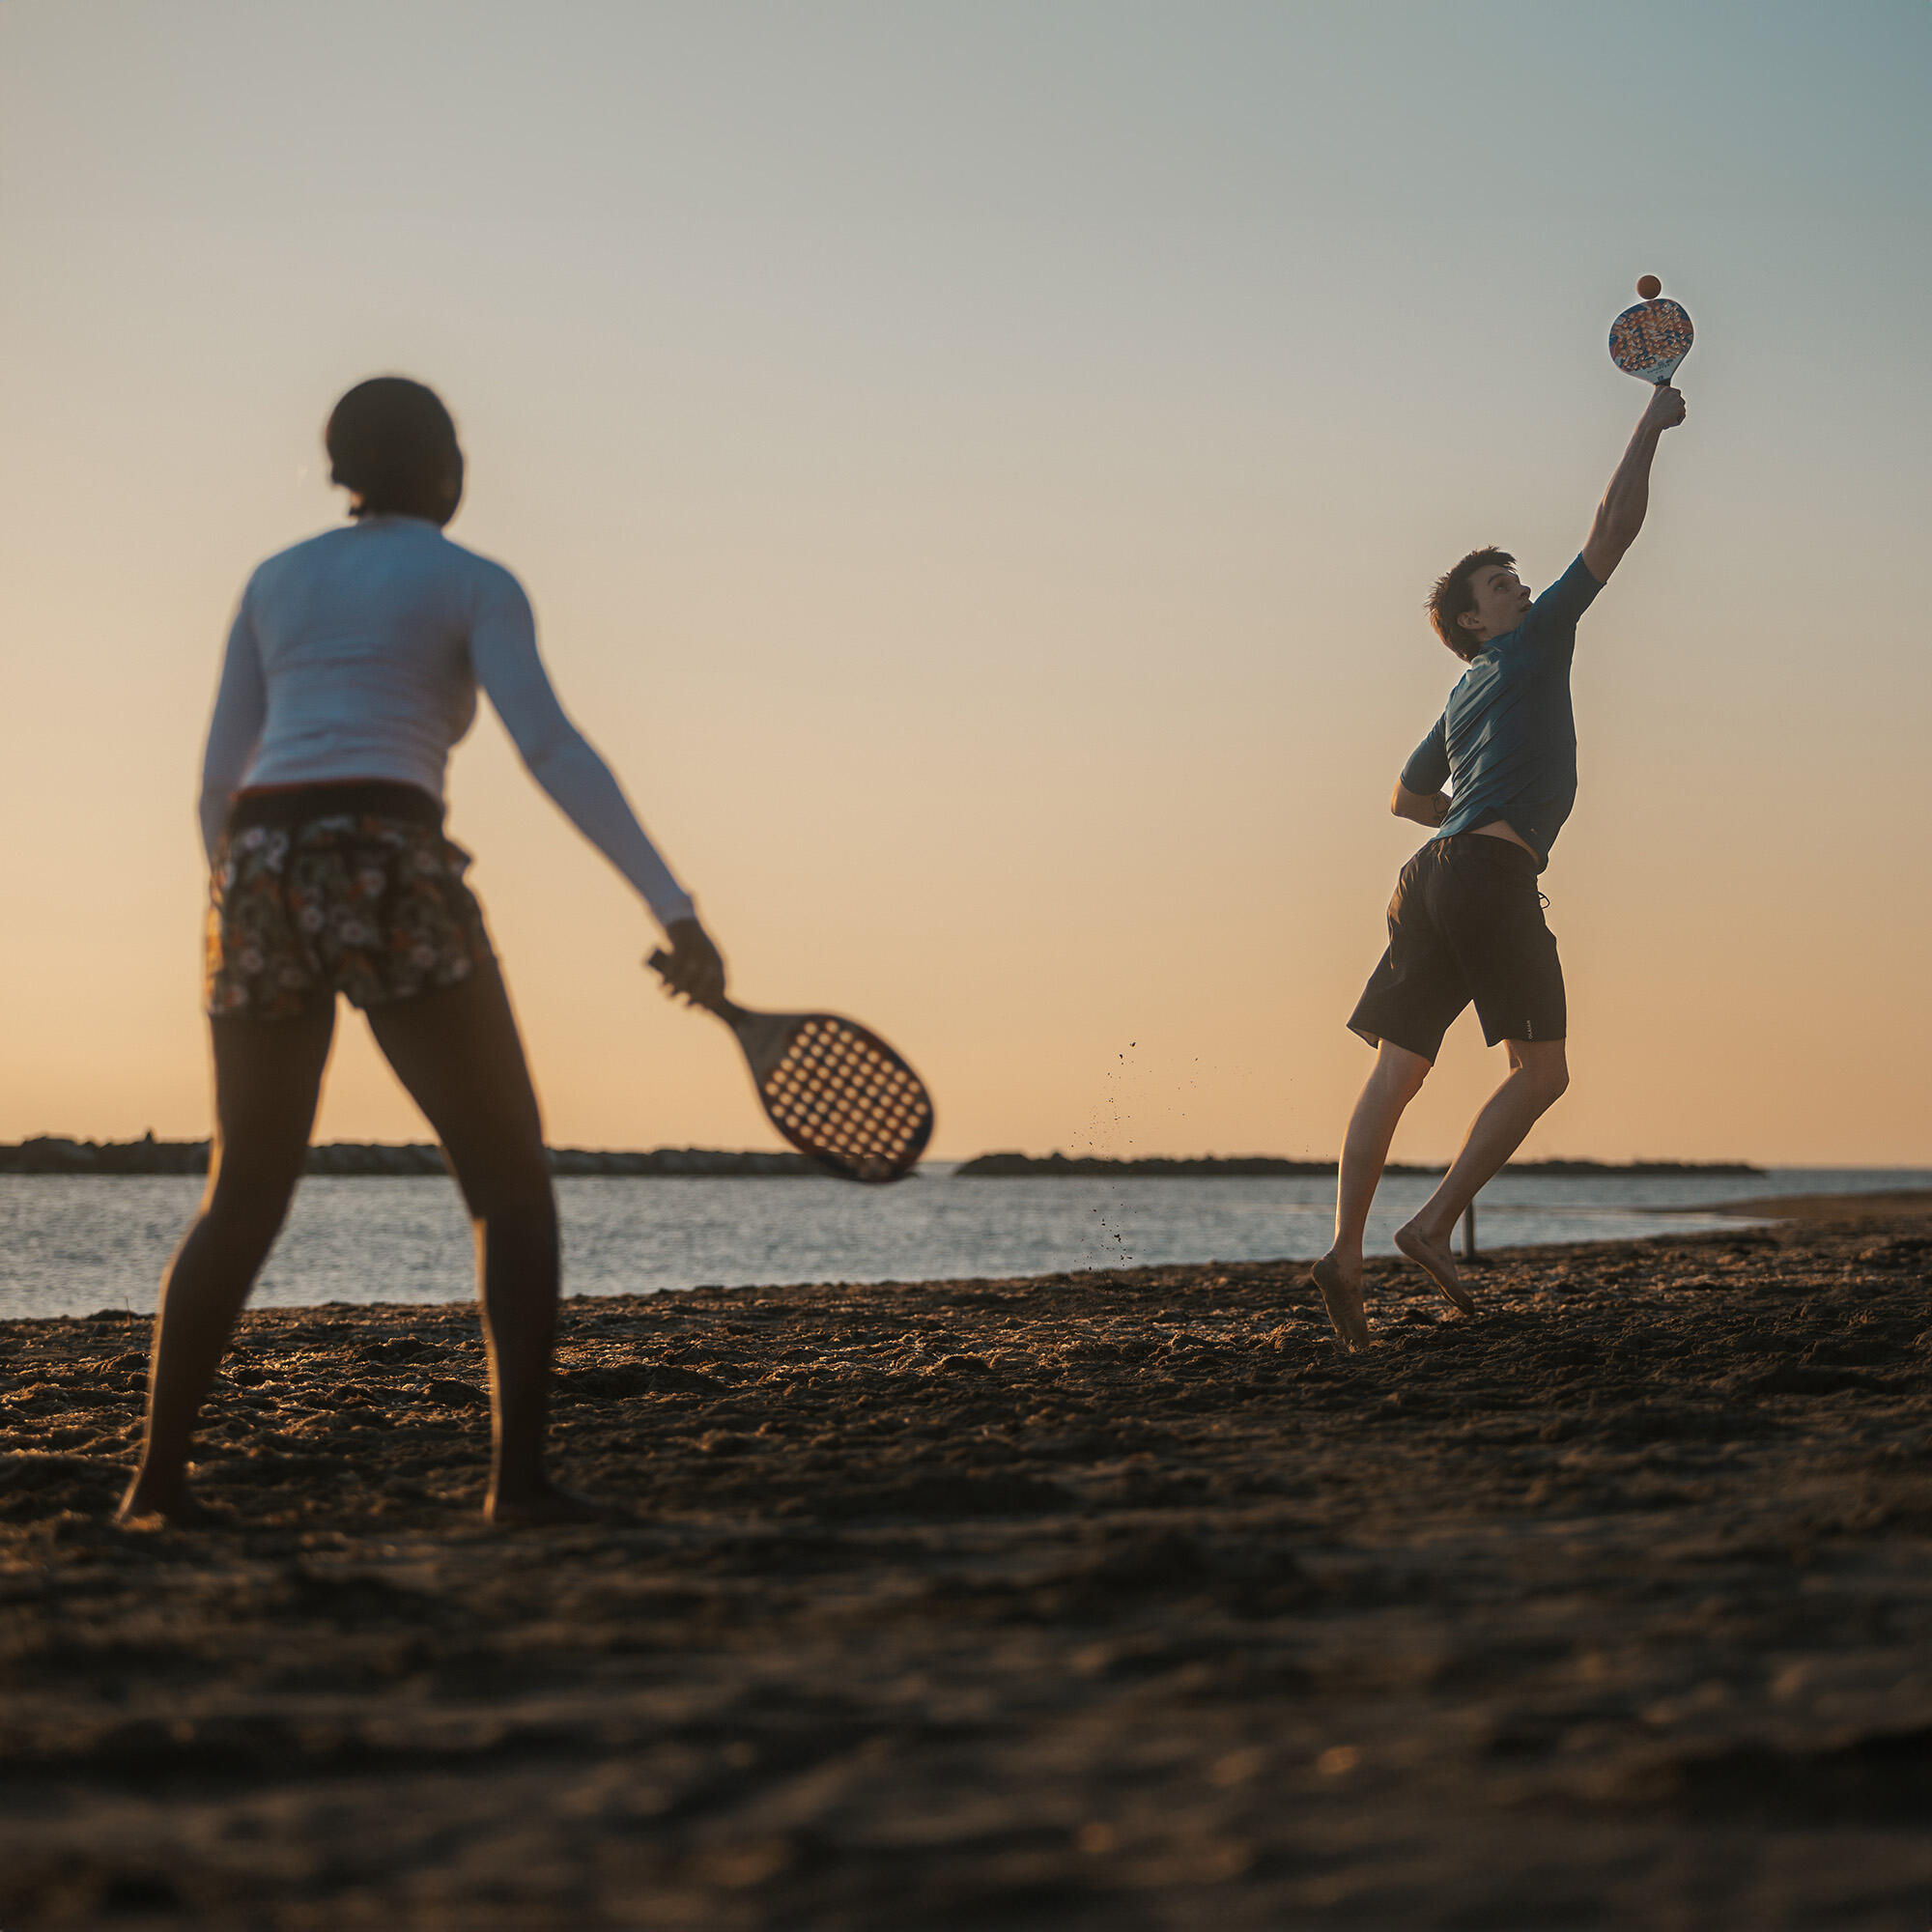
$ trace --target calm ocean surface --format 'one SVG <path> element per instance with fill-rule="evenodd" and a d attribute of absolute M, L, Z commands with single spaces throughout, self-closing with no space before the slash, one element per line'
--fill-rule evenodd
<path fill-rule="evenodd" d="M 1039 1273 L 1123 1264 L 1312 1258 L 1327 1245 L 1333 1179 L 958 1179 L 938 1164 L 896 1187 L 875 1191 L 819 1179 L 563 1179 L 557 1185 L 564 1229 L 566 1293 L 578 1294 L 835 1281 L 923 1280 Z M 191 1214 L 202 1184 L 194 1178 L 0 1177 L 0 1318 L 153 1309 L 159 1273 Z M 469 1235 L 453 1186 L 443 1179 L 306 1179 L 254 1297 L 257 1305 L 444 1300 L 471 1294 Z M 1756 1177 L 1628 1179 L 1501 1179 L 1478 1204 L 1482 1246 L 1603 1239 L 1739 1224 L 1695 1209 L 1718 1200 L 1932 1185 L 1932 1170 L 1782 1170 Z M 1377 1252 L 1393 1252 L 1389 1236 L 1434 1184 L 1427 1178 L 1385 1181 L 1370 1235 Z"/>

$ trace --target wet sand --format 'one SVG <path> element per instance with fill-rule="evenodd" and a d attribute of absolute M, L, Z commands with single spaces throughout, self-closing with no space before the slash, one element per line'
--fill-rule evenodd
<path fill-rule="evenodd" d="M 1920 1927 L 1932 1896 L 1932 1196 L 1711 1236 L 1499 1254 L 1473 1277 L 1484 1314 L 1466 1322 L 1395 1263 L 1371 1267 L 1372 1351 L 1345 1357 L 1294 1268 L 1248 1264 L 965 1283 L 580 1300 L 566 1308 L 556 1416 L 567 1478 L 636 1501 L 639 1526 L 492 1535 L 473 1522 L 487 1425 L 474 1316 L 456 1306 L 253 1314 L 210 1416 L 201 1492 L 228 1520 L 197 1535 L 109 1528 L 139 1410 L 146 1327 L 125 1316 L 0 1324 L 1 1926 L 485 1932 L 505 1928 L 1087 1928 Z"/>

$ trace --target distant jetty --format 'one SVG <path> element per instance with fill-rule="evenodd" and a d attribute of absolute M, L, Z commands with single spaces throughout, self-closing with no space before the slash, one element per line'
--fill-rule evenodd
<path fill-rule="evenodd" d="M 1762 1176 L 1767 1170 L 1753 1164 L 1741 1162 L 1635 1161 L 1625 1163 L 1606 1163 L 1588 1160 L 1548 1160 L 1508 1164 L 1507 1173 L 1564 1178 L 1641 1178 L 1650 1179 Z"/>
<path fill-rule="evenodd" d="M 209 1158 L 209 1141 L 164 1142 L 150 1135 L 139 1141 L 99 1143 L 46 1135 L 0 1148 L 0 1174 L 141 1176 L 206 1174 Z M 567 1149 L 550 1149 L 552 1170 L 560 1177 L 771 1178 L 819 1176 L 823 1171 L 804 1156 L 793 1152 L 663 1149 L 647 1151 Z M 445 1176 L 446 1172 L 440 1148 L 423 1144 L 385 1145 L 338 1142 L 309 1149 L 306 1172 L 312 1175 L 370 1177 Z"/>
<path fill-rule="evenodd" d="M 956 1167 L 955 1178 L 1315 1178 L 1335 1176 L 1337 1164 L 1261 1156 L 1115 1159 L 1090 1156 L 1070 1157 L 1059 1151 L 1043 1157 L 1002 1151 L 980 1155 Z M 1765 1171 L 1748 1163 L 1690 1163 L 1672 1161 L 1601 1162 L 1586 1160 L 1545 1160 L 1511 1164 L 1505 1171 L 1511 1175 L 1557 1178 L 1653 1179 L 1671 1178 L 1749 1177 Z M 1444 1166 L 1389 1164 L 1387 1175 L 1425 1177 L 1444 1173 Z"/>
<path fill-rule="evenodd" d="M 953 1171 L 957 1179 L 1273 1178 L 1331 1178 L 1337 1164 L 1267 1156 L 1112 1158 L 993 1151 L 961 1163 Z M 208 1141 L 159 1141 L 151 1135 L 133 1142 L 98 1142 L 43 1135 L 13 1145 L 0 1145 L 0 1174 L 135 1176 L 203 1175 L 209 1164 Z M 550 1149 L 551 1167 L 558 1177 L 724 1178 L 820 1177 L 823 1171 L 804 1155 L 786 1151 L 740 1151 L 697 1149 L 660 1149 L 646 1151 Z M 446 1173 L 440 1150 L 434 1145 L 336 1142 L 309 1149 L 307 1174 L 343 1177 L 441 1176 Z M 1732 1178 L 1757 1176 L 1765 1171 L 1748 1163 L 1604 1162 L 1550 1160 L 1511 1164 L 1508 1174 L 1556 1178 Z M 1389 1175 L 1422 1177 L 1441 1174 L 1441 1165 L 1389 1165 Z"/>

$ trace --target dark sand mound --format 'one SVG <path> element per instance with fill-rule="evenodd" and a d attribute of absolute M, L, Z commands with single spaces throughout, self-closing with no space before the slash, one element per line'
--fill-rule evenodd
<path fill-rule="evenodd" d="M 1794 1195 L 1755 1201 L 1736 1201 L 1718 1204 L 1708 1211 L 1731 1213 L 1749 1218 L 1773 1217 L 1778 1220 L 1872 1224 L 1883 1221 L 1905 1221 L 1932 1216 L 1932 1190 L 1910 1189 L 1884 1193 Z"/>
<path fill-rule="evenodd" d="M 1378 1348 L 1348 1359 L 1290 1270 L 1252 1264 L 950 1285 L 579 1301 L 568 1308 L 557 1416 L 570 1478 L 638 1498 L 645 1526 L 494 1536 L 471 1524 L 486 1426 L 473 1317 L 455 1307 L 254 1315 L 212 1417 L 203 1490 L 229 1525 L 205 1535 L 126 1535 L 105 1525 L 137 1415 L 145 1335 L 122 1316 L 0 1327 L 0 1925 L 217 1928 L 711 1928 L 1738 1927 L 1920 1925 L 1932 1892 L 1932 1229 L 1924 1219 L 1804 1221 L 1772 1232 L 1502 1255 L 1476 1279 L 1486 1318 L 1466 1323 L 1391 1264 L 1373 1271 Z"/>

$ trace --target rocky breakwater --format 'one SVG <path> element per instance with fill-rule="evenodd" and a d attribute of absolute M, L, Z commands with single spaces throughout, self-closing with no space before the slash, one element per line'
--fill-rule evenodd
<path fill-rule="evenodd" d="M 1042 1157 L 1009 1151 L 984 1153 L 957 1166 L 956 1177 L 972 1179 L 1055 1178 L 1086 1179 L 1152 1178 L 1221 1179 L 1261 1179 L 1327 1177 L 1337 1174 L 1336 1161 L 1310 1161 L 1271 1156 L 1131 1157 L 1071 1156 L 1058 1151 Z M 1514 1177 L 1647 1179 L 1688 1176 L 1749 1177 L 1764 1171 L 1745 1162 L 1690 1163 L 1670 1160 L 1611 1163 L 1590 1160 L 1544 1160 L 1511 1163 L 1506 1171 Z M 1435 1176 L 1444 1171 L 1441 1165 L 1391 1163 L 1383 1171 L 1390 1176 Z"/>
<path fill-rule="evenodd" d="M 89 1176 L 202 1175 L 208 1170 L 209 1141 L 159 1141 L 151 1134 L 138 1141 L 99 1143 L 45 1135 L 0 1148 L 0 1174 Z M 648 1151 L 555 1149 L 551 1151 L 552 1171 L 562 1177 L 678 1177 L 683 1178 L 806 1177 L 821 1172 L 804 1156 L 786 1151 L 738 1151 L 697 1149 L 661 1149 Z M 440 1176 L 446 1173 L 440 1148 L 425 1144 L 393 1145 L 339 1142 L 310 1148 L 306 1170 L 311 1175 L 369 1177 Z"/>
<path fill-rule="evenodd" d="M 209 1155 L 209 1141 L 179 1142 L 157 1141 L 151 1132 L 140 1141 L 99 1143 L 57 1136 L 39 1136 L 0 1149 L 0 1173 L 21 1175 L 182 1175 L 206 1173 Z"/>

